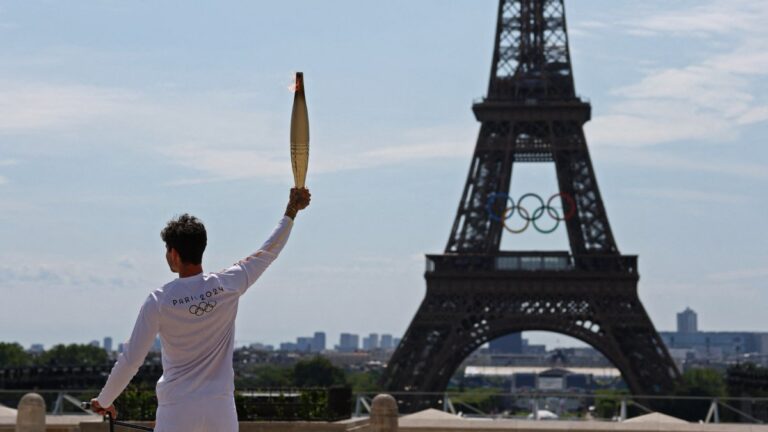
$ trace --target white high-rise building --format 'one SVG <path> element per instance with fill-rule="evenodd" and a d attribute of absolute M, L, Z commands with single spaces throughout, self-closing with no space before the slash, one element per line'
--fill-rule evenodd
<path fill-rule="evenodd" d="M 393 343 L 393 338 L 391 334 L 383 334 L 381 335 L 380 344 L 380 348 L 384 350 L 390 350 L 394 348 Z"/>
<path fill-rule="evenodd" d="M 341 333 L 340 338 L 340 343 L 336 347 L 337 350 L 341 352 L 352 352 L 356 351 L 359 347 L 359 336 L 356 334 L 345 333 Z"/>
<path fill-rule="evenodd" d="M 375 333 L 371 333 L 369 336 L 363 339 L 363 350 L 368 351 L 375 350 L 379 348 L 379 335 Z"/>
<path fill-rule="evenodd" d="M 325 332 L 318 331 L 314 333 L 313 337 L 312 346 L 312 352 L 323 352 L 326 348 L 326 336 Z"/>
<path fill-rule="evenodd" d="M 677 333 L 694 333 L 698 332 L 697 321 L 697 314 L 693 310 L 688 307 L 683 311 L 677 314 Z"/>
<path fill-rule="evenodd" d="M 108 353 L 111 353 L 113 350 L 113 339 L 110 337 L 105 337 L 103 341 L 103 346 L 104 350 Z"/>

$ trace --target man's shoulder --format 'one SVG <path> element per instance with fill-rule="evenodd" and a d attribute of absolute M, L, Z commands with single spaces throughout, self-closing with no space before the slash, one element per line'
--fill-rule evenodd
<path fill-rule="evenodd" d="M 226 269 L 220 272 L 215 272 L 203 273 L 201 277 L 197 278 L 193 281 L 176 279 L 170 281 L 159 288 L 157 288 L 150 292 L 149 296 L 159 303 L 171 302 L 174 299 L 180 296 L 188 296 L 197 294 L 213 287 L 226 287 L 227 281 L 224 275 L 231 269 Z"/>
<path fill-rule="evenodd" d="M 177 288 L 179 284 L 179 279 L 175 279 L 166 283 L 160 287 L 154 289 L 149 293 L 149 297 L 153 299 L 158 302 L 161 302 L 163 298 L 167 296 L 172 294 Z"/>

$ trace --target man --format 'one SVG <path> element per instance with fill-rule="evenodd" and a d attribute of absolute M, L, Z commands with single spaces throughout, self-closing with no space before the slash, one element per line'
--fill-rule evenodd
<path fill-rule="evenodd" d="M 197 218 L 186 214 L 170 221 L 160 234 L 166 245 L 166 259 L 172 272 L 180 274 L 178 278 L 151 293 L 142 307 L 129 340 L 113 368 L 101 393 L 91 401 L 93 411 L 103 415 L 109 412 L 115 418 L 117 413 L 112 403 L 125 388 L 137 371 L 158 334 L 162 345 L 163 374 L 156 385 L 158 403 L 155 432 L 233 432 L 239 430 L 234 400 L 234 373 L 233 369 L 234 325 L 239 299 L 279 254 L 287 240 L 297 213 L 310 204 L 309 190 L 293 188 L 285 214 L 272 234 L 260 249 L 232 266 L 218 273 L 203 273 L 202 257 L 207 241 L 205 228 Z"/>

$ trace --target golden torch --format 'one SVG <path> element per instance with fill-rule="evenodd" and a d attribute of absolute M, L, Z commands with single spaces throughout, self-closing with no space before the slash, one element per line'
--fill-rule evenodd
<path fill-rule="evenodd" d="M 304 85 L 304 80 L 302 71 L 295 74 L 294 91 L 294 99 L 291 118 L 290 135 L 290 145 L 292 166 L 295 183 L 295 188 L 305 188 L 306 173 L 308 166 L 309 144 L 309 127 Z"/>

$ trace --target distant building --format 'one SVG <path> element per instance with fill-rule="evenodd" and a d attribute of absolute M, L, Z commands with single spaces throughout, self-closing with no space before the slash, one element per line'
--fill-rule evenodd
<path fill-rule="evenodd" d="M 613 367 L 605 368 L 578 367 L 572 368 L 554 368 L 539 366 L 524 366 L 506 367 L 484 366 L 467 366 L 464 371 L 466 379 L 474 382 L 483 383 L 492 378 L 497 382 L 499 378 L 509 383 L 511 392 L 524 394 L 533 391 L 558 394 L 566 393 L 577 394 L 582 394 L 593 390 L 599 386 L 607 386 L 611 388 L 623 388 L 620 372 Z M 558 398 L 557 404 L 560 408 L 577 409 L 583 402 L 575 398 Z M 518 409 L 530 409 L 530 399 L 522 397 L 510 402 Z"/>
<path fill-rule="evenodd" d="M 699 360 L 714 361 L 721 361 L 740 357 L 746 354 L 763 356 L 768 355 L 768 332 L 732 332 L 725 331 L 707 332 L 699 331 L 697 324 L 697 314 L 688 307 L 683 311 L 677 314 L 677 332 L 658 332 L 661 338 L 675 361 L 680 365 L 686 362 Z"/>
<path fill-rule="evenodd" d="M 345 333 L 341 333 L 340 338 L 340 343 L 336 347 L 337 351 L 342 352 L 353 352 L 357 350 L 359 346 L 359 336 L 356 334 Z"/>
<path fill-rule="evenodd" d="M 96 348 L 100 347 L 100 342 L 97 340 L 93 340 L 88 344 L 91 346 L 98 347 Z"/>
<path fill-rule="evenodd" d="M 296 350 L 302 352 L 310 352 L 312 351 L 313 339 L 312 337 L 298 337 L 296 340 Z"/>
<path fill-rule="evenodd" d="M 119 343 L 118 346 L 118 353 L 123 353 L 125 344 L 123 343 Z"/>
<path fill-rule="evenodd" d="M 162 349 L 160 338 L 156 336 L 155 340 L 152 347 L 150 351 L 159 353 L 160 351 L 161 353 L 161 347 Z"/>
<path fill-rule="evenodd" d="M 280 344 L 280 351 L 297 351 L 297 343 L 285 342 Z"/>
<path fill-rule="evenodd" d="M 314 333 L 311 352 L 323 352 L 326 348 L 326 333 L 318 331 Z"/>
<path fill-rule="evenodd" d="M 379 348 L 379 338 L 378 334 L 372 332 L 369 336 L 363 339 L 363 350 L 370 351 L 374 350 Z"/>
<path fill-rule="evenodd" d="M 542 355 L 546 354 L 546 345 L 542 344 L 530 344 L 528 339 L 522 339 L 522 353 L 525 354 Z"/>
<path fill-rule="evenodd" d="M 393 338 L 391 334 L 383 334 L 381 335 L 380 344 L 380 348 L 384 350 L 390 350 L 394 348 L 393 343 Z"/>
<path fill-rule="evenodd" d="M 396 350 L 399 345 L 400 344 L 401 338 L 394 338 L 393 341 L 393 346 Z"/>
<path fill-rule="evenodd" d="M 252 349 L 262 351 L 273 351 L 275 346 L 256 342 L 258 343 L 253 343 L 248 346 Z"/>
<path fill-rule="evenodd" d="M 113 349 L 113 339 L 110 337 L 105 337 L 103 341 L 103 346 L 104 350 L 108 353 L 111 353 Z"/>
<path fill-rule="evenodd" d="M 524 372 L 514 374 L 512 380 L 512 390 L 519 390 L 528 389 L 533 390 L 558 392 L 565 391 L 584 391 L 594 388 L 594 375 L 587 373 L 573 372 L 567 369 L 553 368 L 536 373 Z"/>
<path fill-rule="evenodd" d="M 40 354 L 44 352 L 44 345 L 42 344 L 32 344 L 30 347 L 29 352 L 33 354 Z"/>
<path fill-rule="evenodd" d="M 521 354 L 523 351 L 523 346 L 522 333 L 519 332 L 506 335 L 493 340 L 489 344 L 489 350 L 491 353 L 506 354 Z"/>
<path fill-rule="evenodd" d="M 658 332 L 668 349 L 677 351 L 687 356 L 692 353 L 695 358 L 717 360 L 721 360 L 731 356 L 751 353 L 764 355 L 768 353 L 768 333 L 747 332 Z"/>
<path fill-rule="evenodd" d="M 687 307 L 684 311 L 677 314 L 677 333 L 695 333 L 698 331 L 697 324 L 697 314 L 693 310 Z"/>

